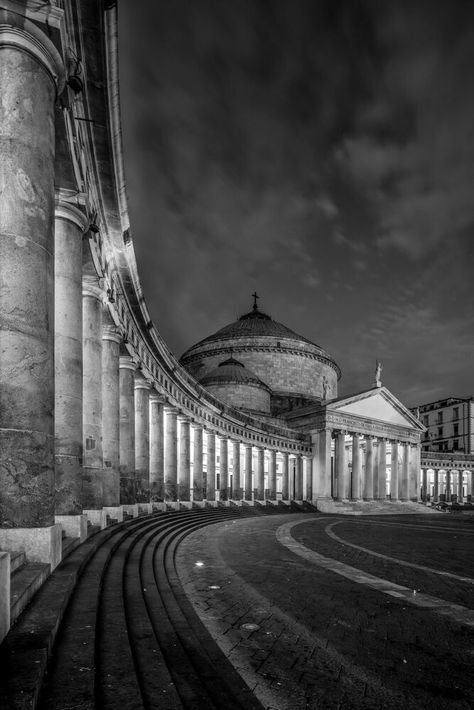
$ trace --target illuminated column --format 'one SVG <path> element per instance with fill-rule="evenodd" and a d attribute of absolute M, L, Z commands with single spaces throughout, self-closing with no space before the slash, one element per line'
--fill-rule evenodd
<path fill-rule="evenodd" d="M 177 470 L 178 464 L 178 445 L 177 422 L 177 412 L 172 406 L 165 406 L 165 419 L 164 426 L 165 432 L 164 455 L 164 481 L 165 501 L 169 501 L 173 502 L 177 501 L 178 495 Z"/>
<path fill-rule="evenodd" d="M 303 500 L 303 481 L 302 454 L 296 454 L 295 461 L 295 500 L 299 501 Z"/>
<path fill-rule="evenodd" d="M 256 479 L 256 499 L 259 501 L 263 501 L 265 496 L 264 485 L 264 449 L 261 447 L 257 447 L 257 456 Z"/>
<path fill-rule="evenodd" d="M 277 496 L 276 495 L 277 482 L 276 481 L 276 451 L 270 449 L 269 454 L 268 482 L 269 496 L 269 500 L 276 500 Z"/>
<path fill-rule="evenodd" d="M 203 427 L 199 425 L 194 427 L 193 454 L 193 501 L 203 501 Z"/>
<path fill-rule="evenodd" d="M 426 503 L 427 497 L 428 486 L 427 483 L 427 470 L 428 469 L 425 468 L 421 469 L 421 500 Z"/>
<path fill-rule="evenodd" d="M 379 442 L 378 447 L 378 496 L 379 500 L 385 501 L 387 488 L 386 483 L 386 461 L 387 457 L 386 448 L 386 439 L 382 438 Z"/>
<path fill-rule="evenodd" d="M 358 434 L 352 434 L 352 475 L 351 498 L 357 500 L 361 498 L 361 456 L 359 436 Z"/>
<path fill-rule="evenodd" d="M 408 490 L 409 500 L 416 502 L 419 498 L 419 485 L 421 462 L 421 454 L 419 445 L 414 444 L 410 446 L 409 476 L 409 492 Z"/>
<path fill-rule="evenodd" d="M 229 465 L 228 448 L 228 440 L 225 436 L 219 439 L 220 463 L 220 500 L 227 501 L 229 497 L 229 473 L 228 469 Z"/>
<path fill-rule="evenodd" d="M 346 499 L 348 498 L 348 474 L 345 443 L 345 431 L 340 431 L 336 433 L 335 452 L 335 498 L 339 500 Z"/>
<path fill-rule="evenodd" d="M 212 501 L 216 499 L 215 493 L 216 479 L 216 436 L 214 432 L 207 431 L 207 463 L 206 496 L 207 500 Z"/>
<path fill-rule="evenodd" d="M 305 486 L 304 499 L 308 501 L 312 501 L 312 459 L 308 456 L 303 456 L 303 471 L 305 482 Z"/>
<path fill-rule="evenodd" d="M 439 502 L 439 471 L 438 469 L 434 469 L 434 485 L 433 498 L 435 502 Z"/>
<path fill-rule="evenodd" d="M 102 439 L 102 324 L 103 292 L 98 278 L 85 275 L 83 279 L 83 390 L 83 432 L 84 442 L 83 465 L 83 509 L 98 509 L 103 507 L 103 483 L 102 478 L 103 462 Z"/>
<path fill-rule="evenodd" d="M 282 455 L 282 500 L 289 500 L 289 454 L 285 452 Z"/>
<path fill-rule="evenodd" d="M 135 487 L 137 499 L 141 502 L 149 502 L 150 498 L 150 461 L 149 438 L 150 421 L 149 417 L 150 411 L 150 403 L 149 401 L 151 386 L 140 374 L 135 377 L 134 390 L 135 420 Z"/>
<path fill-rule="evenodd" d="M 237 441 L 233 441 L 233 463 L 232 494 L 232 498 L 236 500 L 241 500 L 241 485 L 240 462 L 240 442 Z"/>
<path fill-rule="evenodd" d="M 330 428 L 326 428 L 311 434 L 313 450 L 312 475 L 312 494 L 313 500 L 320 498 L 331 498 L 331 452 L 332 432 Z"/>
<path fill-rule="evenodd" d="M 120 463 L 119 467 L 120 475 L 120 503 L 125 504 L 135 504 L 135 487 L 134 483 L 135 475 L 135 416 L 134 393 L 134 374 L 137 367 L 130 356 L 125 355 L 119 357 L 119 383 L 120 405 Z"/>
<path fill-rule="evenodd" d="M 445 491 L 446 501 L 449 502 L 451 501 L 451 471 L 446 469 L 445 474 Z"/>
<path fill-rule="evenodd" d="M 390 481 L 390 497 L 392 501 L 397 501 L 399 498 L 399 463 L 398 459 L 399 445 L 399 441 L 392 441 L 391 446 L 391 458 Z"/>
<path fill-rule="evenodd" d="M 82 236 L 88 225 L 85 215 L 75 206 L 63 201 L 58 201 L 55 214 L 54 259 L 55 309 L 54 313 L 55 419 L 55 483 L 56 487 L 55 510 L 58 515 L 82 514 L 82 452 L 83 448 L 82 395 Z"/>
<path fill-rule="evenodd" d="M 122 338 L 115 325 L 107 324 L 103 326 L 102 341 L 102 403 L 103 415 L 102 419 L 103 455 L 104 462 L 103 481 L 104 505 L 114 507 L 120 504 L 119 442 L 120 434 L 120 404 L 119 381 L 119 349 Z"/>
<path fill-rule="evenodd" d="M 150 497 L 152 501 L 164 501 L 164 411 L 162 398 L 153 392 L 150 396 Z"/>
<path fill-rule="evenodd" d="M 179 439 L 180 443 L 179 448 L 178 490 L 178 500 L 190 501 L 190 485 L 191 463 L 190 454 L 191 454 L 190 431 L 190 422 L 185 416 L 178 417 L 179 427 Z"/>
<path fill-rule="evenodd" d="M 461 503 L 463 502 L 463 470 L 459 468 L 458 473 L 458 502 Z"/>
<path fill-rule="evenodd" d="M 61 559 L 61 530 L 54 524 L 55 502 L 54 417 L 54 188 L 55 101 L 62 88 L 63 63 L 52 42 L 37 24 L 21 15 L 28 12 L 24 3 L 6 3 L 11 10 L 3 7 L 0 25 L 0 346 L 0 549 L 25 550 L 29 561 L 50 563 L 52 571 Z M 45 23 L 51 8 L 29 6 L 36 20 Z M 23 528 L 36 528 L 26 536 Z"/>
<path fill-rule="evenodd" d="M 409 467 L 410 445 L 408 442 L 404 442 L 402 446 L 403 455 L 402 458 L 402 470 L 400 480 L 400 500 L 405 501 L 409 500 Z"/>
<path fill-rule="evenodd" d="M 252 449 L 252 445 L 246 444 L 245 447 L 245 476 L 244 499 L 252 501 L 253 495 L 252 474 L 253 454 Z"/>
<path fill-rule="evenodd" d="M 363 498 L 365 501 L 369 501 L 373 500 L 373 440 L 371 436 L 365 436 L 365 472 L 363 484 Z"/>

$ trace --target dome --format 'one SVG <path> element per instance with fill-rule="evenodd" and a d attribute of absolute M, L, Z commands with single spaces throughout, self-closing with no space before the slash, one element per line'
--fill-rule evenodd
<path fill-rule="evenodd" d="M 202 386 L 207 387 L 212 384 L 231 383 L 248 384 L 263 388 L 270 392 L 270 388 L 242 363 L 232 357 L 222 362 L 215 368 L 198 380 Z"/>
<path fill-rule="evenodd" d="M 243 314 L 238 319 L 216 331 L 189 348 L 181 357 L 180 362 L 192 376 L 205 385 L 223 383 L 227 377 L 233 377 L 232 382 L 242 381 L 244 377 L 254 377 L 257 381 L 265 384 L 271 392 L 271 412 L 276 417 L 291 409 L 307 404 L 337 397 L 337 384 L 341 374 L 339 367 L 330 354 L 314 342 L 292 330 L 258 308 L 256 302 L 257 297 L 254 293 L 255 302 L 251 311 Z"/>

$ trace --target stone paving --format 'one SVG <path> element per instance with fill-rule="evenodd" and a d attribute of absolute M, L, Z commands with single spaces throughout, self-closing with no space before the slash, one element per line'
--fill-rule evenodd
<path fill-rule="evenodd" d="M 474 534 L 474 518 L 441 515 L 428 518 L 424 516 L 352 519 L 326 515 L 282 516 L 234 521 L 212 526 L 189 536 L 178 549 L 177 564 L 179 575 L 198 613 L 223 650 L 266 708 L 276 710 L 351 708 L 474 708 L 474 627 L 451 611 L 460 606 L 466 618 L 474 611 L 474 576 L 471 559 Z M 417 595 L 435 598 L 446 611 L 444 615 L 429 606 L 418 606 L 405 598 L 392 596 L 311 562 L 313 552 L 337 562 L 343 571 L 354 569 L 408 589 Z M 290 522 L 292 539 L 308 552 L 307 560 L 276 540 L 277 531 Z"/>

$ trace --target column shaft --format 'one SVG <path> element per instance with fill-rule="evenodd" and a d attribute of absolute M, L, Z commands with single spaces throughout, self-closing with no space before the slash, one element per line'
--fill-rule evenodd
<path fill-rule="evenodd" d="M 289 454 L 285 452 L 282 455 L 282 500 L 289 500 Z"/>
<path fill-rule="evenodd" d="M 434 471 L 434 479 L 433 494 L 433 498 L 435 502 L 439 502 L 439 472 L 436 468 Z"/>
<path fill-rule="evenodd" d="M 369 501 L 373 500 L 373 439 L 369 436 L 365 436 L 365 469 L 363 485 L 363 498 L 365 501 Z"/>
<path fill-rule="evenodd" d="M 247 444 L 245 447 L 245 481 L 244 500 L 252 500 L 253 494 L 252 469 L 253 461 L 253 457 L 252 446 Z"/>
<path fill-rule="evenodd" d="M 165 500 L 173 502 L 177 501 L 178 495 L 177 470 L 178 464 L 178 444 L 177 421 L 177 411 L 171 408 L 165 407 L 165 433 L 164 456 L 164 478 Z"/>
<path fill-rule="evenodd" d="M 120 502 L 120 475 L 119 471 L 120 435 L 120 403 L 119 380 L 119 350 L 121 337 L 114 326 L 109 325 L 104 327 L 102 342 L 102 408 L 103 412 L 102 425 L 104 470 L 103 471 L 103 501 L 105 506 L 118 506 Z"/>
<path fill-rule="evenodd" d="M 151 385 L 142 377 L 138 375 L 135 379 L 134 395 L 135 417 L 135 484 L 136 498 L 137 502 L 149 502 L 150 498 L 150 461 L 149 440 L 150 418 L 149 420 L 150 408 L 150 404 L 149 400 Z"/>
<path fill-rule="evenodd" d="M 220 484 L 219 488 L 220 492 L 220 500 L 227 501 L 229 498 L 229 476 L 228 445 L 228 441 L 225 437 L 220 439 Z"/>
<path fill-rule="evenodd" d="M 150 497 L 151 501 L 164 501 L 164 412 L 163 403 L 160 397 L 152 393 L 150 397 Z"/>
<path fill-rule="evenodd" d="M 241 483 L 240 451 L 240 442 L 234 440 L 233 445 L 233 464 L 232 471 L 233 475 L 232 480 L 232 498 L 236 500 L 240 500 L 242 498 Z"/>
<path fill-rule="evenodd" d="M 352 474 L 351 497 L 352 499 L 357 500 L 361 498 L 361 460 L 360 443 L 358 434 L 353 434 L 352 439 Z"/>
<path fill-rule="evenodd" d="M 121 504 L 132 504 L 136 502 L 135 497 L 135 423 L 134 388 L 134 374 L 136 367 L 130 356 L 121 356 L 119 362 L 120 426 L 120 456 L 119 460 Z"/>
<path fill-rule="evenodd" d="M 62 202 L 56 206 L 54 272 L 55 294 L 54 330 L 55 398 L 55 479 L 56 491 L 55 512 L 59 515 L 76 515 L 82 513 L 82 466 L 83 444 L 82 399 L 82 235 L 87 226 L 87 221 L 81 211 L 70 204 Z"/>
<path fill-rule="evenodd" d="M 270 500 L 276 500 L 277 497 L 276 492 L 277 485 L 276 474 L 276 451 L 270 449 L 269 456 L 268 481 L 269 497 Z"/>
<path fill-rule="evenodd" d="M 393 441 L 391 444 L 391 459 L 390 482 L 390 497 L 392 501 L 397 501 L 399 498 L 399 462 L 398 457 L 399 453 L 399 445 L 397 441 Z"/>
<path fill-rule="evenodd" d="M 407 442 L 403 442 L 403 447 L 402 470 L 400 480 L 400 493 L 399 498 L 403 501 L 408 501 L 409 475 L 409 452 L 410 446 Z"/>
<path fill-rule="evenodd" d="M 325 429 L 312 434 L 313 453 L 312 472 L 313 483 L 312 486 L 313 491 L 312 495 L 314 500 L 318 498 L 331 498 L 331 451 L 332 433 L 330 429 Z"/>
<path fill-rule="evenodd" d="M 203 495 L 203 430 L 202 426 L 196 426 L 194 429 L 193 454 L 193 500 L 198 501 L 202 501 L 204 496 Z"/>
<path fill-rule="evenodd" d="M 179 458 L 178 481 L 178 500 L 190 501 L 191 457 L 190 426 L 189 420 L 179 417 Z"/>
<path fill-rule="evenodd" d="M 264 449 L 260 447 L 257 447 L 257 457 L 256 480 L 256 500 L 263 501 L 265 496 L 264 483 Z"/>
<path fill-rule="evenodd" d="M 458 469 L 458 502 L 461 503 L 463 502 L 463 472 L 461 468 L 459 471 Z"/>
<path fill-rule="evenodd" d="M 421 466 L 420 445 L 411 445 L 410 448 L 409 477 L 409 499 L 412 501 L 418 501 L 420 488 L 420 470 Z"/>
<path fill-rule="evenodd" d="M 347 465 L 345 442 L 345 431 L 337 432 L 336 438 L 335 457 L 335 496 L 338 500 L 347 499 L 349 498 L 348 484 L 349 480 Z"/>
<path fill-rule="evenodd" d="M 206 499 L 210 501 L 215 501 L 216 479 L 216 436 L 214 432 L 207 432 L 207 450 L 206 481 Z"/>
<path fill-rule="evenodd" d="M 386 463 L 387 454 L 386 451 L 386 439 L 380 439 L 378 447 L 378 498 L 383 501 L 387 500 L 386 499 L 387 488 L 386 481 L 387 476 L 386 471 L 387 468 Z"/>
<path fill-rule="evenodd" d="M 83 276 L 83 429 L 84 445 L 83 468 L 83 508 L 88 509 L 100 509 L 103 505 L 103 461 L 102 438 L 102 327 L 103 293 L 96 276 Z"/>
<path fill-rule="evenodd" d="M 299 501 L 303 500 L 303 463 L 301 454 L 297 454 L 295 458 L 295 500 Z"/>

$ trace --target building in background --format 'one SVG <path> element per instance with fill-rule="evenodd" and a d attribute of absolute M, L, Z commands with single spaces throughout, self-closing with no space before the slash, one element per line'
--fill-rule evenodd
<path fill-rule="evenodd" d="M 464 398 L 451 397 L 418 406 L 412 410 L 419 418 L 426 430 L 422 438 L 422 451 L 445 452 L 458 452 L 472 455 L 474 451 L 474 396 Z"/>

